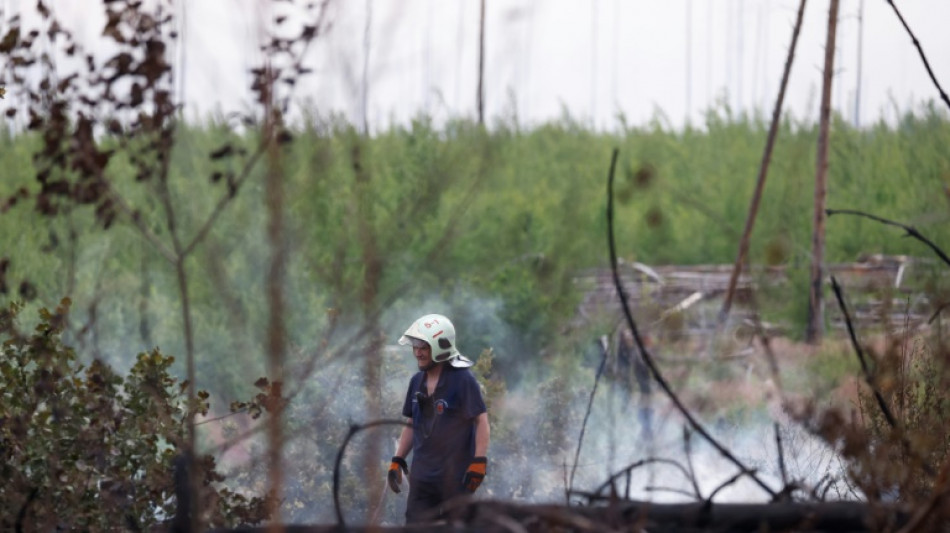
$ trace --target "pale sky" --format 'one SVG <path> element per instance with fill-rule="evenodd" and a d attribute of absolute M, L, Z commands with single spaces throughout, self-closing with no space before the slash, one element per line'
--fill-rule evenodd
<path fill-rule="evenodd" d="M 531 126 L 569 114 L 576 120 L 607 130 L 617 127 L 616 114 L 623 113 L 631 125 L 643 125 L 660 109 L 673 126 L 680 126 L 688 116 L 694 124 L 702 122 L 702 112 L 719 100 L 738 110 L 760 110 L 767 118 L 772 113 L 799 0 L 487 0 L 485 88 L 487 121 L 516 114 L 522 125 Z M 331 0 L 332 29 L 316 41 L 306 63 L 316 69 L 295 94 L 310 101 L 322 113 L 337 111 L 361 123 L 361 94 L 367 34 L 369 43 L 367 116 L 374 131 L 426 111 L 438 121 L 459 115 L 475 118 L 479 0 Z M 928 98 L 947 111 L 906 32 L 886 0 L 842 0 L 837 39 L 833 107 L 849 120 L 867 124 L 880 118 L 893 122 L 896 112 L 915 109 Z M 184 17 L 184 93 L 187 117 L 201 117 L 217 108 L 229 112 L 250 103 L 248 69 L 259 62 L 258 46 L 275 9 L 260 0 L 190 0 L 175 7 Z M 798 118 L 815 120 L 818 112 L 829 0 L 808 1 L 785 106 Z M 895 0 L 904 17 L 919 40 L 944 91 L 950 90 L 950 0 Z M 84 0 L 50 0 L 52 7 L 88 42 L 96 41 L 105 19 Z M 11 13 L 34 5 L 28 0 L 0 0 Z M 863 40 L 858 32 L 863 18 Z"/>

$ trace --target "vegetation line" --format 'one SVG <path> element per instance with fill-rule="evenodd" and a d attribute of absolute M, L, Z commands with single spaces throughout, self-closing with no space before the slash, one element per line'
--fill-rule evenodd
<path fill-rule="evenodd" d="M 614 148 L 612 155 L 608 178 L 607 195 L 607 218 L 608 240 L 611 266 L 616 289 L 628 325 L 640 352 L 652 375 L 677 408 L 689 423 L 691 427 L 707 440 L 723 456 L 739 468 L 774 499 L 779 495 L 760 479 L 707 431 L 686 408 L 667 382 L 660 372 L 650 353 L 646 348 L 634 321 L 619 274 L 614 235 L 613 212 L 613 186 L 617 159 L 619 150 Z"/>

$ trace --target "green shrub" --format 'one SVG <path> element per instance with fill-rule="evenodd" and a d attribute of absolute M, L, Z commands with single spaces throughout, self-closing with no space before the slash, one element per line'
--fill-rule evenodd
<path fill-rule="evenodd" d="M 65 298 L 54 312 L 40 310 L 41 321 L 30 336 L 20 333 L 14 326 L 21 305 L 15 304 L 0 313 L 0 335 L 3 339 L 0 362 L 0 476 L 0 529 L 11 530 L 16 526 L 35 531 L 145 529 L 173 516 L 176 508 L 172 463 L 186 439 L 188 412 L 206 413 L 208 393 L 199 391 L 196 404 L 187 405 L 186 386 L 168 373 L 174 359 L 156 350 L 139 354 L 129 374 L 124 378 L 98 359 L 87 366 L 78 363 L 74 350 L 62 343 L 60 336 L 67 321 L 70 302 Z M 215 459 L 208 454 L 196 461 L 202 487 L 200 495 L 203 523 L 213 527 L 260 523 L 264 518 L 264 500 L 239 494 L 218 486 L 224 478 L 215 471 Z"/>

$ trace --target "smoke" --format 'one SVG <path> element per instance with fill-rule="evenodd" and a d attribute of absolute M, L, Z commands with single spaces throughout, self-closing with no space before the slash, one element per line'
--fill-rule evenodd
<path fill-rule="evenodd" d="M 665 396 L 655 390 L 648 396 L 635 387 L 632 380 L 608 371 L 598 385 L 575 466 L 580 434 L 599 360 L 590 348 L 596 332 L 576 332 L 573 339 L 562 340 L 558 354 L 542 354 L 537 362 L 526 361 L 518 340 L 519 332 L 505 321 L 505 304 L 467 288 L 453 291 L 451 301 L 438 297 L 408 298 L 394 306 L 382 319 L 387 344 L 382 353 L 382 418 L 399 420 L 409 378 L 418 370 L 410 349 L 395 342 L 415 319 L 427 313 L 443 313 L 455 323 L 460 350 L 473 360 L 490 348 L 496 357 L 487 375 L 481 375 L 491 408 L 492 442 L 489 451 L 488 475 L 475 497 L 529 503 L 565 503 L 572 473 L 573 502 L 585 500 L 577 494 L 594 492 L 616 475 L 613 487 L 623 497 L 656 502 L 693 501 L 712 497 L 714 502 L 764 502 L 771 496 L 710 445 L 693 432 Z M 287 482 L 282 520 L 287 523 L 331 523 L 336 520 L 332 498 L 332 465 L 351 426 L 371 421 L 366 409 L 361 354 L 351 351 L 318 367 L 289 408 L 287 418 L 289 441 L 285 448 Z M 777 493 L 784 485 L 780 464 L 784 462 L 787 480 L 809 488 L 825 483 L 830 497 L 849 498 L 849 487 L 837 481 L 844 469 L 833 450 L 785 418 L 775 420 L 767 402 L 767 385 L 763 380 L 761 392 L 716 406 L 714 401 L 693 399 L 694 413 L 715 438 Z M 371 484 L 385 484 L 385 479 L 365 480 L 358 459 L 374 440 L 381 445 L 380 469 L 383 473 L 395 446 L 399 427 L 385 426 L 357 434 L 344 454 L 340 493 L 346 523 L 364 523 L 373 515 L 385 524 L 402 524 L 408 488 L 396 495 L 386 489 L 381 501 L 368 501 Z M 244 445 L 243 461 L 223 462 L 233 486 L 254 487 L 263 476 L 263 442 L 259 437 Z M 711 376 L 690 385 L 714 396 L 716 387 Z M 777 421 L 782 444 L 781 459 L 774 429 Z"/>

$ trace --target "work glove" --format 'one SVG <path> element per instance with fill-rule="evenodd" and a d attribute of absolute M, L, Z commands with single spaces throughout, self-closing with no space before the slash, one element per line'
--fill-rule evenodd
<path fill-rule="evenodd" d="M 403 472 L 408 476 L 409 473 L 407 464 L 404 458 L 396 456 L 392 457 L 392 458 L 388 473 L 388 482 L 389 486 L 394 493 L 401 493 L 402 476 Z"/>
<path fill-rule="evenodd" d="M 474 457 L 470 465 L 464 475 L 462 482 L 463 486 L 468 492 L 473 493 L 478 489 L 486 474 L 487 466 L 487 458 L 482 456 L 478 457 Z"/>

